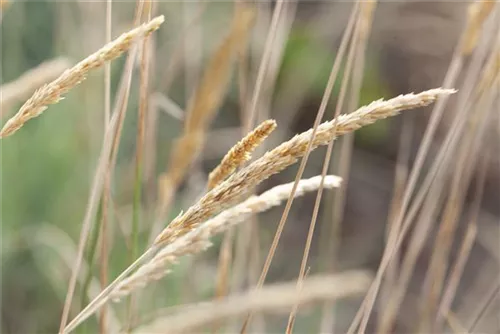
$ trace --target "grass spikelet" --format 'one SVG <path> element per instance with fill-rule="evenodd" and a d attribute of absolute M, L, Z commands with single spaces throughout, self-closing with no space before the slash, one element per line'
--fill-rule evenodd
<path fill-rule="evenodd" d="M 251 158 L 251 152 L 265 140 L 276 127 L 276 122 L 273 120 L 267 120 L 263 122 L 234 146 L 230 150 L 224 157 L 219 165 L 210 173 L 208 183 L 208 189 L 212 189 L 223 181 L 237 169 L 240 166 Z"/>
<path fill-rule="evenodd" d="M 304 155 L 312 135 L 312 128 L 283 143 L 231 177 L 208 193 L 184 213 L 172 221 L 155 240 L 156 245 L 167 243 L 188 232 L 213 215 L 234 204 L 244 193 L 272 175 L 276 174 L 297 161 L 297 159 Z M 337 136 L 352 132 L 362 127 L 373 123 L 378 120 L 393 116 L 406 109 L 411 109 L 426 106 L 435 101 L 439 96 L 452 94 L 456 90 L 436 88 L 417 94 L 410 94 L 402 95 L 386 101 L 381 99 L 361 108 L 350 114 L 342 115 L 337 119 L 323 123 L 318 127 L 316 135 L 312 144 L 312 150 L 321 145 L 326 145 Z"/>
<path fill-rule="evenodd" d="M 62 57 L 48 60 L 29 70 L 24 73 L 14 81 L 5 84 L 0 87 L 0 99 L 1 97 L 0 108 L 3 117 L 6 116 L 5 113 L 9 109 L 16 103 L 28 98 L 36 89 L 61 75 L 63 72 L 71 66 L 70 61 Z"/>
<path fill-rule="evenodd" d="M 169 264 L 174 264 L 179 257 L 200 252 L 211 246 L 210 239 L 211 237 L 224 231 L 235 225 L 247 220 L 252 215 L 268 210 L 273 207 L 279 205 L 288 198 L 292 189 L 293 183 L 289 183 L 283 185 L 277 186 L 269 190 L 258 196 L 253 196 L 241 203 L 223 212 L 202 224 L 195 229 L 165 247 L 147 264 L 138 269 L 133 275 L 123 281 L 117 287 L 111 298 L 119 298 L 130 293 L 134 290 L 144 286 L 152 281 L 160 279 L 167 274 Z M 320 185 L 321 181 L 320 175 L 309 179 L 301 180 L 295 195 L 297 197 L 302 196 L 307 192 L 316 191 Z M 330 175 L 325 178 L 324 188 L 328 189 L 339 187 L 341 183 L 341 178 Z"/>
<path fill-rule="evenodd" d="M 127 50 L 138 39 L 143 38 L 159 28 L 164 21 L 164 16 L 159 16 L 144 24 L 123 34 L 112 42 L 107 44 L 96 52 L 83 60 L 70 69 L 65 71 L 60 77 L 48 84 L 43 86 L 35 92 L 31 98 L 24 104 L 15 116 L 8 120 L 0 132 L 0 138 L 11 135 L 19 129 L 29 120 L 40 115 L 46 109 L 48 105 L 57 103 L 63 98 L 62 95 L 66 93 L 85 79 L 88 72 L 101 66 L 106 62 L 115 59 Z"/>
<path fill-rule="evenodd" d="M 468 11 L 467 28 L 465 34 L 462 46 L 462 51 L 465 55 L 469 55 L 475 47 L 479 39 L 481 28 L 483 24 L 493 10 L 493 9 L 497 1 L 491 1 L 477 0 L 470 5 L 469 4 Z"/>

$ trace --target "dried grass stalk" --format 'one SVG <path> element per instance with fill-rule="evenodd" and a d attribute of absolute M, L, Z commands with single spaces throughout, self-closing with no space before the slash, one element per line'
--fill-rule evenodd
<path fill-rule="evenodd" d="M 267 120 L 263 122 L 234 146 L 231 149 L 224 157 L 219 165 L 210 173 L 208 183 L 208 189 L 212 189 L 223 181 L 237 169 L 240 166 L 251 158 L 251 152 L 265 140 L 276 127 L 276 122 L 273 120 Z"/>
<path fill-rule="evenodd" d="M 115 59 L 128 49 L 138 39 L 143 38 L 159 28 L 164 21 L 164 16 L 159 16 L 144 24 L 122 35 L 93 54 L 83 60 L 70 69 L 65 71 L 61 76 L 52 82 L 43 86 L 35 92 L 31 98 L 24 104 L 15 116 L 8 120 L 0 132 L 0 138 L 12 135 L 30 119 L 38 116 L 46 109 L 48 105 L 57 103 L 63 98 L 62 95 L 66 93 L 85 79 L 88 72 L 101 66 L 106 62 Z"/>
<path fill-rule="evenodd" d="M 228 318 L 236 317 L 250 311 L 261 312 L 287 309 L 293 304 L 297 302 L 302 305 L 316 302 L 348 297 L 366 291 L 371 278 L 369 273 L 362 271 L 350 271 L 333 275 L 319 275 L 308 278 L 304 281 L 301 294 L 297 297 L 295 282 L 291 282 L 266 285 L 257 293 L 246 293 L 226 298 L 226 299 L 186 306 L 169 316 L 157 319 L 151 323 L 138 328 L 134 333 L 190 333 L 201 332 L 201 327 L 210 325 Z"/>
<path fill-rule="evenodd" d="M 2 114 L 1 116 L 6 117 L 5 112 L 12 107 L 16 103 L 28 98 L 36 89 L 59 76 L 72 65 L 69 60 L 60 56 L 59 58 L 48 60 L 29 70 L 13 81 L 5 84 L 0 87 L 0 110 Z"/>
<path fill-rule="evenodd" d="M 477 96 L 482 95 L 485 91 L 493 86 L 496 79 L 500 73 L 500 47 L 497 47 L 493 52 L 482 74 L 481 79 L 479 82 L 477 92 Z"/>
<path fill-rule="evenodd" d="M 119 298 L 124 296 L 135 290 L 163 277 L 167 274 L 169 265 L 175 263 L 179 257 L 200 252 L 211 246 L 210 239 L 213 235 L 223 232 L 231 227 L 244 221 L 253 215 L 267 210 L 275 206 L 280 205 L 282 201 L 288 198 L 292 189 L 293 183 L 289 183 L 275 187 L 265 192 L 259 196 L 253 196 L 236 206 L 225 211 L 202 224 L 195 229 L 163 248 L 151 261 L 140 268 L 133 275 L 121 282 L 110 296 L 110 298 Z M 300 181 L 295 196 L 301 196 L 308 192 L 316 190 L 320 186 L 321 180 L 320 175 L 312 178 Z M 329 189 L 340 186 L 342 180 L 338 177 L 329 175 L 325 177 L 324 188 Z"/>
<path fill-rule="evenodd" d="M 462 50 L 463 54 L 468 55 L 471 53 L 477 44 L 482 26 L 492 11 L 497 1 L 491 1 L 477 0 L 469 6 L 468 9 L 468 15 L 467 26 L 464 37 L 462 46 Z"/>
<path fill-rule="evenodd" d="M 157 245 L 166 244 L 189 232 L 202 222 L 238 201 L 246 192 L 270 176 L 279 172 L 297 161 L 297 159 L 304 155 L 312 135 L 312 128 L 283 143 L 231 177 L 209 192 L 183 214 L 174 219 L 160 234 L 153 243 Z M 325 145 L 338 136 L 352 132 L 362 127 L 373 123 L 378 120 L 393 116 L 406 109 L 411 109 L 428 105 L 435 101 L 439 96 L 452 94 L 456 90 L 438 88 L 415 94 L 401 95 L 387 101 L 381 99 L 361 108 L 350 114 L 342 115 L 337 119 L 323 123 L 318 127 L 316 135 L 312 144 L 312 149 L 316 148 L 321 145 Z"/>
<path fill-rule="evenodd" d="M 218 48 L 208 63 L 200 83 L 191 100 L 187 110 L 183 135 L 175 143 L 169 159 L 168 171 L 160 176 L 159 193 L 160 206 L 159 221 L 165 215 L 177 186 L 182 180 L 192 162 L 196 159 L 204 141 L 206 129 L 210 124 L 220 106 L 228 88 L 232 66 L 235 57 L 245 43 L 249 32 L 254 20 L 255 12 L 252 7 L 244 6 L 235 14 L 231 31 Z"/>

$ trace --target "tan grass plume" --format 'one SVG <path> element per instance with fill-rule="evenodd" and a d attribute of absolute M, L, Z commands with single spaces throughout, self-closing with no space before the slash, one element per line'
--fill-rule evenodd
<path fill-rule="evenodd" d="M 230 150 L 224 157 L 219 165 L 209 174 L 208 183 L 208 189 L 212 189 L 223 181 L 237 169 L 240 166 L 251 158 L 251 152 L 265 140 L 276 127 L 276 122 L 273 120 L 266 120 L 248 134 L 234 146 Z"/>
<path fill-rule="evenodd" d="M 66 70 L 60 77 L 50 83 L 43 86 L 35 92 L 31 98 L 24 104 L 15 116 L 8 120 L 0 132 L 0 138 L 11 135 L 19 129 L 30 119 L 38 116 L 46 109 L 48 105 L 57 103 L 63 98 L 62 95 L 66 93 L 85 79 L 88 72 L 101 66 L 106 62 L 115 59 L 128 49 L 135 41 L 148 35 L 159 28 L 164 21 L 164 16 L 159 16 L 142 25 L 123 34 L 113 41 L 107 44 L 96 52 L 83 60 L 70 69 Z"/>
<path fill-rule="evenodd" d="M 175 263 L 179 257 L 200 252 L 211 246 L 210 239 L 211 237 L 228 229 L 233 226 L 246 220 L 253 215 L 268 210 L 273 207 L 279 205 L 288 198 L 293 187 L 293 183 L 288 183 L 283 185 L 277 186 L 269 190 L 258 196 L 253 196 L 241 203 L 221 213 L 215 217 L 205 222 L 195 229 L 165 247 L 148 263 L 137 270 L 133 275 L 121 282 L 110 296 L 110 298 L 119 298 L 130 293 L 132 291 L 148 284 L 152 281 L 160 279 L 168 273 L 169 265 Z M 321 182 L 321 176 L 317 176 L 312 178 L 300 181 L 296 192 L 295 197 L 303 196 L 307 192 L 317 190 Z M 325 178 L 324 189 L 329 189 L 341 186 L 341 178 L 335 176 L 329 175 Z"/>
<path fill-rule="evenodd" d="M 233 205 L 249 190 L 272 175 L 281 171 L 295 162 L 304 155 L 312 135 L 312 128 L 283 143 L 231 177 L 209 192 L 183 214 L 174 219 L 155 240 L 156 245 L 168 243 L 193 229 L 202 222 L 224 209 Z M 439 96 L 453 94 L 456 90 L 438 88 L 422 92 L 418 94 L 411 94 L 401 95 L 386 101 L 380 99 L 360 108 L 353 113 L 342 115 L 336 120 L 324 122 L 318 127 L 316 135 L 312 144 L 312 150 L 321 145 L 326 145 L 336 137 L 353 131 L 382 119 L 398 114 L 402 110 L 426 106 L 435 101 Z"/>

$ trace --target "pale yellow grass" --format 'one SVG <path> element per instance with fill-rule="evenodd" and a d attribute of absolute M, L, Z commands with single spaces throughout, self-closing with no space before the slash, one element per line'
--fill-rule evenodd
<path fill-rule="evenodd" d="M 13 134 L 18 130 L 29 120 L 40 115 L 43 111 L 47 109 L 48 105 L 57 103 L 63 98 L 62 95 L 66 93 L 84 80 L 87 76 L 88 72 L 102 66 L 108 61 L 115 59 L 131 47 L 135 41 L 148 35 L 159 28 L 164 21 L 164 16 L 159 16 L 144 24 L 128 32 L 123 34 L 112 42 L 107 44 L 96 52 L 83 60 L 70 69 L 66 70 L 62 75 L 50 83 L 43 86 L 36 91 L 30 99 L 28 99 L 15 116 L 8 120 L 0 132 L 0 139 Z"/>

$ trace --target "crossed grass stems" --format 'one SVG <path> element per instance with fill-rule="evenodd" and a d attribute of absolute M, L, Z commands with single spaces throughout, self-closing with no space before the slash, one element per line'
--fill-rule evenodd
<path fill-rule="evenodd" d="M 251 158 L 251 152 L 276 128 L 276 123 L 272 120 L 265 121 L 233 147 L 210 175 L 206 194 L 198 201 L 175 219 L 157 235 L 149 248 L 129 267 L 80 312 L 64 329 L 64 333 L 71 331 L 110 300 L 123 297 L 166 275 L 171 264 L 175 263 L 179 257 L 200 252 L 210 246 L 210 237 L 227 230 L 252 215 L 266 210 L 280 203 L 293 193 L 298 196 L 321 187 L 329 189 L 340 186 L 341 179 L 331 175 L 299 181 L 295 192 L 291 184 L 276 187 L 261 195 L 248 197 L 252 190 L 264 180 L 288 167 L 317 147 L 328 145 L 339 136 L 351 133 L 362 127 L 388 117 L 394 116 L 402 111 L 426 106 L 436 101 L 439 97 L 453 94 L 456 90 L 437 88 L 415 94 L 406 94 L 387 100 L 378 100 L 351 113 L 342 115 L 294 137 L 278 146 L 250 164 L 236 171 L 240 166 Z M 60 101 L 62 96 L 85 79 L 87 73 L 118 57 L 138 41 L 147 37 L 161 26 L 164 19 L 160 16 L 124 34 L 62 74 L 55 80 L 39 89 L 4 126 L 0 133 L 1 138 L 12 135 L 30 119 L 42 114 L 49 105 Z"/>

